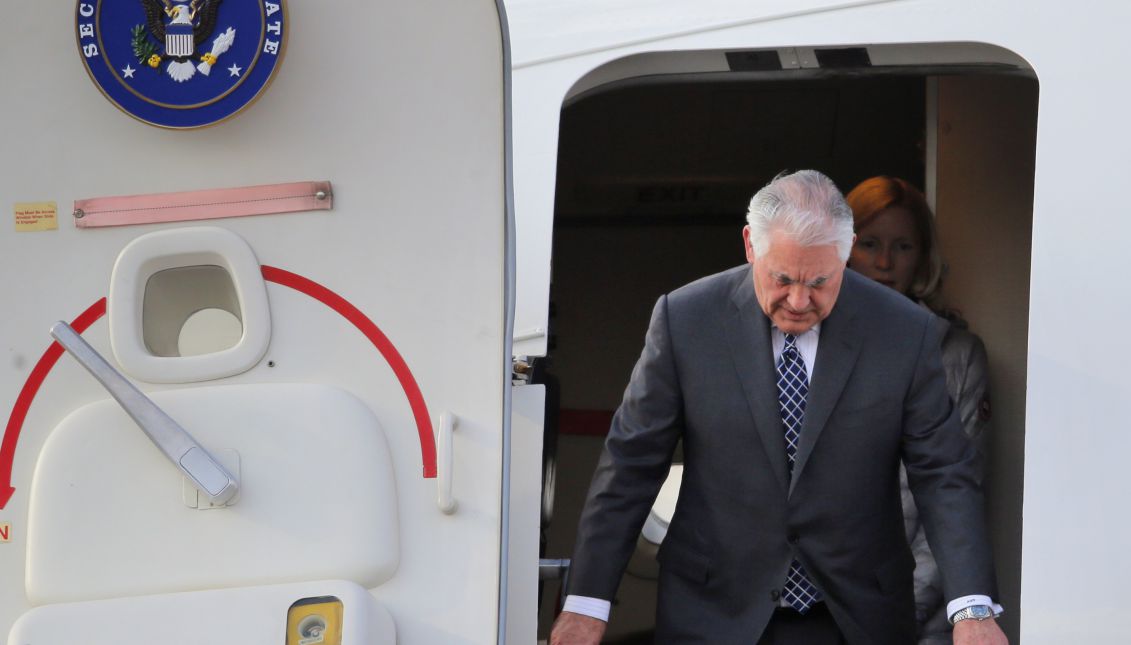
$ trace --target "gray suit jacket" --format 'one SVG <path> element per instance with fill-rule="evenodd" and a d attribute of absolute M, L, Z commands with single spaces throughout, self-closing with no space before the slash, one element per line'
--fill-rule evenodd
<path fill-rule="evenodd" d="M 834 311 L 823 322 L 795 468 L 788 478 L 769 323 L 756 301 L 748 264 L 686 286 L 658 300 L 643 350 L 614 419 L 581 520 L 568 593 L 612 600 L 637 535 L 666 473 L 677 441 L 683 439 L 685 466 L 680 498 L 659 556 L 661 567 L 657 627 L 658 643 L 753 643 L 771 619 L 790 561 L 796 557 L 805 565 L 850 644 L 903 645 L 914 642 L 913 561 L 903 530 L 898 466 L 903 458 L 949 597 L 996 592 L 973 451 L 949 400 L 939 353 L 941 327 L 935 316 L 894 292 L 848 270 Z"/>

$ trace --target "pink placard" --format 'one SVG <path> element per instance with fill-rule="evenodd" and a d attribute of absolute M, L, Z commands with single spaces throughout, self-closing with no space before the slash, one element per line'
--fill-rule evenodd
<path fill-rule="evenodd" d="M 74 214 L 76 226 L 82 228 L 200 220 L 321 210 L 330 210 L 334 201 L 330 181 L 319 181 L 153 194 L 105 197 L 76 200 Z"/>

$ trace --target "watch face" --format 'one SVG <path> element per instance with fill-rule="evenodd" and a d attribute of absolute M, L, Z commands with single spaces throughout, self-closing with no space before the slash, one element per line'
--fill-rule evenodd
<path fill-rule="evenodd" d="M 991 618 L 993 617 L 993 612 L 991 607 L 983 605 L 978 605 L 970 607 L 971 617 L 979 620 Z"/>

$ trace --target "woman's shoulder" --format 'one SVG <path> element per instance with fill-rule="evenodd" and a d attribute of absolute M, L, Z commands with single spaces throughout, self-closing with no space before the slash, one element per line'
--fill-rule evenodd
<path fill-rule="evenodd" d="M 945 322 L 947 326 L 943 340 L 943 353 L 953 353 L 961 355 L 980 354 L 985 355 L 984 343 L 981 338 L 971 330 L 968 321 L 964 318 L 959 310 L 951 308 L 939 308 L 931 310 Z"/>

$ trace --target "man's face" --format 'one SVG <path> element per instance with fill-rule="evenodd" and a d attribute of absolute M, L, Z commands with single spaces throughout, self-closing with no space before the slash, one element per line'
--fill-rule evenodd
<path fill-rule="evenodd" d="M 771 233 L 769 250 L 761 256 L 756 255 L 751 244 L 749 227 L 745 227 L 743 231 L 747 259 L 752 266 L 755 292 L 762 310 L 783 333 L 798 334 L 805 332 L 829 315 L 838 297 L 842 282 L 845 263 L 839 258 L 835 245 L 800 246 L 789 236 L 780 232 Z"/>

